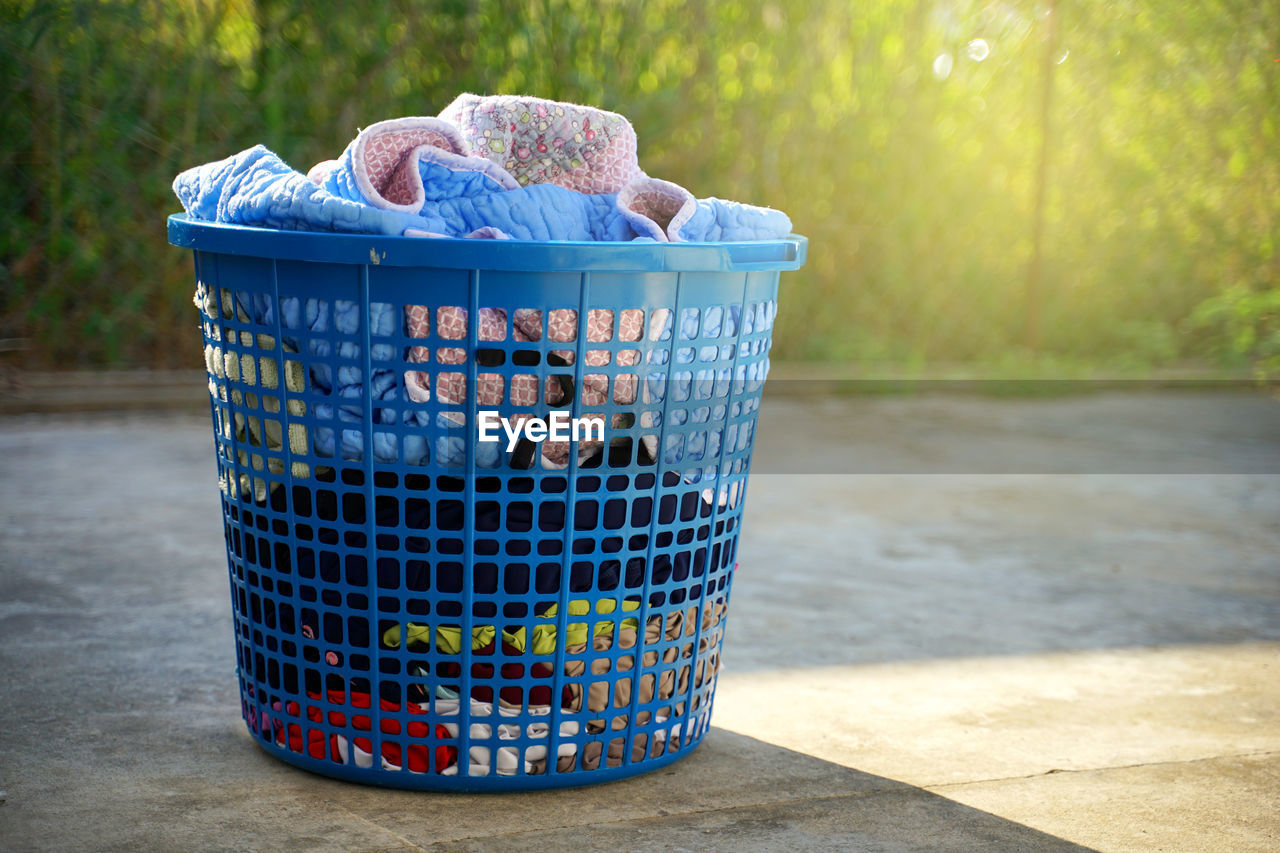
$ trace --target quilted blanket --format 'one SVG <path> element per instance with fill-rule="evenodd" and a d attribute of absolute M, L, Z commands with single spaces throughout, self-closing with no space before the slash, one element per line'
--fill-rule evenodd
<path fill-rule="evenodd" d="M 647 176 L 638 166 L 635 131 L 622 115 L 582 106 L 517 96 L 484 96 L 462 95 L 436 117 L 409 117 L 380 122 L 362 130 L 337 159 L 322 162 L 303 175 L 260 144 L 222 160 L 186 170 L 175 179 L 174 190 L 189 215 L 197 219 L 272 228 L 436 237 L 464 237 L 533 240 L 617 241 L 646 240 L 680 242 L 766 240 L 784 237 L 791 232 L 791 221 L 780 211 L 713 198 L 699 199 L 674 183 Z"/>

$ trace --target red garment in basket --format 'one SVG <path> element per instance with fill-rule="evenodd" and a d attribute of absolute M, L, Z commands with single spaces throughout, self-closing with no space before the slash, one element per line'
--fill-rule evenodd
<path fill-rule="evenodd" d="M 338 763 L 358 763 L 357 756 L 349 754 L 346 737 L 337 733 L 329 733 L 327 740 L 323 729 L 307 727 L 305 735 L 305 752 L 313 758 L 322 759 L 327 758 Z M 260 730 L 264 733 L 271 732 L 277 745 L 286 746 L 286 724 L 288 748 L 297 753 L 304 752 L 304 734 L 301 725 L 280 717 L 272 718 L 263 713 Z M 428 772 L 429 750 L 427 744 L 411 742 L 408 747 L 408 769 L 415 772 Z M 383 740 L 381 750 L 384 763 L 398 768 L 404 767 L 402 746 L 396 741 Z M 458 751 L 456 746 L 440 745 L 435 747 L 436 773 L 456 764 Z M 420 741 L 426 739 L 431 729 L 426 722 L 410 721 L 406 727 L 409 738 Z M 401 724 L 396 718 L 385 717 L 380 720 L 380 731 L 385 735 L 397 736 L 401 734 Z M 371 708 L 369 693 L 351 691 L 349 704 L 354 710 Z M 369 714 L 351 714 L 351 728 L 362 731 L 372 731 L 372 722 Z M 358 736 L 352 739 L 352 746 L 367 756 L 373 754 L 371 738 Z M 344 727 L 348 725 L 346 712 L 330 709 L 327 721 L 330 726 Z M 321 707 L 309 704 L 306 709 L 306 718 L 315 724 L 326 721 Z M 329 690 L 327 696 L 329 705 L 347 705 L 347 694 L 338 690 Z M 434 731 L 436 740 L 445 740 L 453 737 L 443 724 L 435 724 Z M 301 717 L 297 701 L 289 701 L 283 708 L 288 717 Z M 398 703 L 380 699 L 381 711 L 393 713 L 401 710 Z M 423 715 L 428 712 L 416 704 L 409 703 L 405 706 L 411 715 Z M 308 697 L 314 701 L 321 701 L 318 693 L 308 691 Z M 276 711 L 281 711 L 281 703 L 277 700 L 274 705 Z"/>
<path fill-rule="evenodd" d="M 490 703 L 494 701 L 494 691 L 491 685 L 494 663 L 501 663 L 500 670 L 502 680 L 520 679 L 524 674 L 524 664 L 514 663 L 502 663 L 502 658 L 494 659 L 495 645 L 491 640 L 486 646 L 474 648 L 473 653 L 479 659 L 471 666 L 472 682 L 471 700 Z M 527 701 L 530 706 L 544 706 L 550 704 L 552 692 L 551 679 L 554 670 L 550 662 L 539 661 L 529 665 L 530 676 L 541 679 L 546 679 L 548 683 L 530 686 Z M 511 706 L 522 707 L 526 702 L 521 686 L 508 684 L 499 688 L 500 700 Z M 455 662 L 446 662 L 439 665 L 438 674 L 441 678 L 456 679 L 460 677 L 461 665 Z M 512 646 L 504 640 L 501 647 L 505 655 L 522 655 L 524 650 Z M 563 685 L 561 694 L 562 705 L 567 706 L 572 700 L 572 691 L 569 685 Z"/>

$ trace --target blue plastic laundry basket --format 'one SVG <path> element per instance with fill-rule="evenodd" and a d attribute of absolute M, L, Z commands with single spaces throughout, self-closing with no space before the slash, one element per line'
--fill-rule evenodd
<path fill-rule="evenodd" d="M 427 239 L 287 232 L 206 223 L 170 217 L 170 243 L 193 250 L 217 453 L 243 715 L 258 745 L 285 761 L 328 776 L 393 787 L 467 791 L 547 788 L 608 781 L 658 768 L 692 751 L 708 727 L 780 273 L 804 263 L 805 239 L 729 244 L 616 244 Z M 479 441 L 480 417 L 490 410 L 505 418 L 600 418 L 604 438 L 570 445 Z"/>

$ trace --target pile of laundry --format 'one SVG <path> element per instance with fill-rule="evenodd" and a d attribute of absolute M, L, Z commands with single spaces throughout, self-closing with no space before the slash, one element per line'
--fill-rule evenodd
<path fill-rule="evenodd" d="M 589 673 L 603 678 L 588 684 L 565 682 L 559 700 L 561 715 L 576 717 L 560 721 L 556 765 L 561 772 L 622 764 L 628 715 L 580 721 L 581 715 L 632 707 L 632 677 L 603 680 L 611 672 L 631 672 L 635 665 L 635 653 L 614 658 L 607 654 L 616 645 L 621 650 L 636 648 L 639 620 L 633 615 L 620 621 L 572 622 L 566 626 L 564 676 L 577 679 Z M 251 729 L 298 754 L 366 768 L 373 766 L 373 740 L 363 733 L 349 737 L 333 729 L 372 733 L 371 695 L 337 674 L 343 662 L 340 653 L 328 651 L 323 658 L 330 668 L 325 688 L 307 686 L 305 709 L 295 700 L 270 699 L 271 711 L 258 711 L 253 684 L 248 685 L 244 713 Z M 500 687 L 497 696 L 485 683 L 495 668 L 482 659 L 472 664 L 473 685 L 468 708 L 469 739 L 468 776 L 545 774 L 552 712 L 550 685 L 531 688 L 527 699 L 516 685 Z M 459 722 L 460 699 L 456 682 L 462 668 L 456 663 L 438 665 L 437 677 L 452 683 L 436 683 L 424 665 L 410 666 L 411 673 L 425 681 L 410 685 L 404 709 L 410 718 L 403 730 L 396 716 L 381 717 L 381 769 L 457 775 Z M 676 704 L 651 714 L 647 709 L 637 713 L 637 726 L 667 723 L 670 709 L 683 716 L 690 675 L 689 663 L 677 668 L 678 660 L 692 658 L 692 636 L 700 635 L 694 687 L 715 676 L 719 666 L 718 653 L 707 654 L 725 614 L 724 599 L 704 604 L 700 626 L 695 623 L 696 607 L 648 616 L 646 624 L 637 703 L 676 700 Z M 554 658 L 559 642 L 554 604 L 532 630 L 500 630 L 491 624 L 472 627 L 472 655 L 491 656 L 500 642 L 504 655 Z M 380 649 L 393 651 L 405 646 L 410 653 L 460 654 L 461 626 L 410 623 L 386 628 L 378 639 Z M 677 746 L 684 723 L 634 735 L 630 761 L 663 755 L 669 738 Z M 551 682 L 552 664 L 546 659 L 529 667 L 530 676 Z M 569 616 L 587 617 L 592 609 L 585 599 L 569 602 Z M 401 710 L 400 702 L 380 697 L 379 710 L 394 716 Z M 303 621 L 302 637 L 316 641 L 319 626 Z M 617 605 L 605 600 L 596 604 L 595 612 L 610 615 Z M 498 742 L 523 740 L 543 743 L 492 747 L 495 730 Z M 638 601 L 623 601 L 622 613 L 637 611 Z M 523 669 L 523 664 L 508 662 L 502 667 Z M 607 728 L 617 734 L 606 744 Z M 676 644 L 682 636 L 691 640 L 682 647 Z M 398 741 L 407 734 L 407 749 Z"/>
<path fill-rule="evenodd" d="M 698 200 L 674 183 L 648 177 L 637 164 L 635 130 L 623 116 L 594 108 L 528 97 L 462 95 L 436 116 L 383 121 L 361 131 L 339 158 L 320 163 L 303 176 L 262 146 L 180 173 L 173 185 L 189 216 L 196 219 L 270 228 L 435 237 L 543 240 L 743 241 L 780 238 L 790 233 L 791 221 L 779 211 L 715 199 Z M 364 454 L 362 396 L 387 403 L 436 401 L 454 406 L 466 403 L 465 372 L 470 357 L 463 347 L 409 346 L 404 361 L 438 365 L 434 381 L 427 370 L 375 368 L 367 378 L 358 365 L 362 317 L 373 339 L 403 334 L 412 340 L 433 337 L 465 342 L 469 322 L 478 326 L 478 341 L 512 340 L 569 344 L 545 355 L 556 376 L 504 376 L 480 373 L 476 391 L 477 403 L 530 406 L 540 397 L 547 408 L 568 407 L 574 399 L 575 341 L 581 327 L 588 343 L 636 342 L 636 350 L 587 349 L 583 367 L 637 367 L 636 373 L 578 375 L 578 390 L 587 417 L 591 406 L 640 404 L 638 423 L 625 423 L 615 414 L 611 429 L 637 425 L 647 430 L 633 458 L 670 464 L 716 458 L 722 440 L 743 445 L 750 437 L 713 430 L 671 436 L 665 449 L 657 447 L 669 366 L 648 367 L 642 381 L 641 347 L 673 338 L 731 339 L 769 329 L 774 320 L 774 302 L 714 307 L 678 318 L 672 309 L 481 309 L 473 319 L 462 306 L 393 305 L 284 296 L 276 303 L 268 294 L 222 291 L 221 316 L 283 331 L 279 359 L 235 354 L 217 343 L 207 343 L 205 354 L 212 394 L 220 398 L 221 379 L 298 393 L 308 390 L 349 402 L 306 410 L 300 401 L 289 401 L 291 417 L 311 415 L 332 425 L 309 429 L 293 420 L 285 437 L 273 423 L 261 436 L 238 410 L 224 430 L 260 446 L 358 462 Z M 373 410 L 374 426 L 403 423 L 410 433 L 376 430 L 370 444 L 376 461 L 463 467 L 467 459 L 460 414 L 386 406 Z M 678 375 L 673 392 L 679 399 L 726 381 L 763 383 L 768 360 L 751 358 L 732 375 L 726 365 Z M 513 455 L 515 467 L 567 468 L 571 457 L 567 442 L 546 441 L 537 460 L 529 447 Z M 674 347 L 675 364 L 723 361 L 714 344 Z M 217 292 L 198 281 L 195 299 L 211 332 L 220 322 Z M 486 469 L 506 464 L 500 442 L 478 444 L 475 464 Z M 578 444 L 579 466 L 599 460 L 609 448 L 589 439 Z M 376 363 L 396 360 L 396 346 L 374 342 L 370 354 Z M 256 342 L 259 349 L 276 350 L 278 342 L 263 333 Z M 676 427 L 688 413 L 676 406 L 670 414 Z M 488 365 L 483 345 L 474 355 L 478 366 Z M 426 432 L 435 432 L 434 446 L 428 447 Z M 647 359 L 669 355 L 665 346 Z"/>
<path fill-rule="evenodd" d="M 198 281 L 194 301 L 206 323 L 206 337 L 218 342 L 221 317 L 273 330 L 279 324 L 284 365 L 272 355 L 239 353 L 210 341 L 204 352 L 211 396 L 241 406 L 238 389 L 226 390 L 225 380 L 278 392 L 281 381 L 291 395 L 310 391 L 347 403 L 317 403 L 312 416 L 327 425 L 310 430 L 295 419 L 288 429 L 289 448 L 294 454 L 362 461 L 364 449 L 362 396 L 369 394 L 374 402 L 373 425 L 403 424 L 412 430 L 402 436 L 375 429 L 371 444 L 375 462 L 426 465 L 433 457 L 439 466 L 461 469 L 466 462 L 466 445 L 458 414 L 397 407 L 404 399 L 423 404 L 431 400 L 431 377 L 426 371 L 374 367 L 366 385 L 359 362 L 361 312 L 354 302 L 281 297 L 278 312 L 270 294 L 224 290 L 220 317 L 218 293 Z M 652 351 L 641 366 L 639 349 L 618 352 L 618 363 L 637 367 L 637 373 L 612 376 L 614 404 L 639 404 L 639 426 L 648 431 L 636 451 L 642 464 L 659 457 L 656 435 L 663 425 L 662 402 L 668 392 L 678 401 L 719 396 L 730 381 L 749 397 L 764 383 L 769 365 L 763 339 L 748 344 L 749 357 L 735 366 L 697 366 L 717 359 L 717 343 L 772 329 L 777 307 L 773 300 L 746 305 L 711 306 L 700 314 L 677 317 L 672 309 L 640 310 L 587 309 L 587 342 L 606 342 L 613 336 L 640 346 L 668 341 L 677 333 L 681 340 L 705 339 L 701 346 L 675 346 L 674 364 L 690 366 L 668 380 L 667 348 Z M 467 309 L 455 306 L 406 305 L 402 310 L 382 302 L 370 304 L 367 314 L 371 338 L 392 337 L 401 327 L 409 338 L 425 337 L 433 320 L 437 337 L 466 342 Z M 693 465 L 749 444 L 749 426 L 741 431 L 732 426 L 669 436 L 661 455 L 663 463 Z M 566 342 L 577 336 L 578 310 L 516 309 L 511 316 L 514 340 Z M 476 443 L 476 467 L 568 467 L 570 450 L 565 442 L 543 441 L 539 459 L 506 452 L 504 442 Z M 438 347 L 435 360 L 450 369 L 437 374 L 435 391 L 439 403 L 464 405 L 466 352 L 462 347 Z M 549 375 L 541 388 L 546 407 L 566 407 L 573 402 L 573 350 L 549 351 Z M 248 418 L 237 407 L 231 424 L 220 425 L 220 432 L 274 451 L 283 450 L 285 438 L 273 421 Z M 610 376 L 583 372 L 580 397 L 585 411 L 608 400 Z M 480 308 L 478 338 L 482 345 L 509 322 L 505 309 Z M 537 400 L 539 385 L 532 367 L 525 386 L 516 375 L 505 392 L 513 404 L 526 405 Z M 504 391 L 497 374 L 478 374 L 478 405 L 500 405 Z M 598 464 L 606 449 L 598 440 L 578 442 L 578 465 Z M 375 363 L 396 361 L 396 345 L 373 342 L 370 355 Z M 611 351 L 586 350 L 585 367 L 607 364 Z M 404 360 L 412 364 L 431 361 L 427 348 L 410 346 Z M 673 406 L 668 414 L 674 427 L 686 423 L 690 414 L 684 406 Z M 276 350 L 275 337 L 262 333 L 255 340 L 259 353 Z M 301 400 L 288 400 L 288 414 L 298 419 L 308 414 Z M 295 463 L 294 477 L 310 476 L 304 463 Z M 692 417 L 705 419 L 711 410 L 698 408 Z M 482 346 L 476 355 L 478 366 L 486 366 Z M 610 428 L 625 426 L 616 414 Z M 437 433 L 432 447 L 425 433 Z M 335 357 L 346 364 L 330 365 Z"/>
<path fill-rule="evenodd" d="M 179 174 L 173 186 L 188 215 L 195 219 L 269 228 L 431 237 L 461 237 L 547 241 L 629 241 L 641 239 L 663 242 L 749 241 L 785 238 L 792 224 L 783 212 L 714 198 L 698 199 L 677 184 L 647 176 L 638 165 L 636 132 L 624 116 L 595 108 L 530 97 L 462 94 L 436 117 L 408 117 L 383 121 L 362 130 L 338 158 L 317 164 L 304 176 L 262 145 Z"/>

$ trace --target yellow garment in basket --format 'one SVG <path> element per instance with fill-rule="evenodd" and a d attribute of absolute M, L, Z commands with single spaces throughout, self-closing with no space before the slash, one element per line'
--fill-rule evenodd
<path fill-rule="evenodd" d="M 303 364 L 300 360 L 286 359 L 283 370 L 286 388 L 284 417 L 280 412 L 280 364 L 274 357 L 253 355 L 206 344 L 204 353 L 210 392 L 215 401 L 236 406 L 231 422 L 226 422 L 228 410 L 222 406 L 217 407 L 219 433 L 226 439 L 234 437 L 239 446 L 237 457 L 241 468 L 283 475 L 283 461 L 271 455 L 252 454 L 244 448 L 253 445 L 278 454 L 284 450 L 283 419 L 287 424 L 288 451 L 293 455 L 304 456 L 309 452 L 309 437 L 305 426 L 290 419 L 306 415 L 306 403 L 291 396 L 305 393 L 306 387 Z M 233 474 L 228 473 L 222 487 L 230 494 L 238 484 L 240 498 L 266 502 L 268 487 L 274 490 L 282 486 L 280 482 L 241 472 L 237 485 Z M 219 323 L 217 298 L 212 288 L 198 281 L 193 301 L 209 323 Z M 228 339 L 246 349 L 256 344 L 259 350 L 270 351 L 276 349 L 276 339 L 269 335 L 243 331 Z M 227 386 L 225 379 L 276 393 L 261 395 L 262 410 L 258 409 L 258 399 L 247 400 L 239 388 Z M 251 321 L 248 311 L 224 289 L 223 306 L 235 305 L 236 319 L 243 324 Z M 305 462 L 294 461 L 291 466 L 292 477 L 303 479 L 311 477 L 311 466 Z M 296 347 L 286 341 L 281 343 L 281 350 L 285 355 L 297 353 Z"/>
<path fill-rule="evenodd" d="M 532 627 L 532 652 L 536 655 L 552 655 L 556 650 L 557 629 L 555 624 L 543 623 Z M 435 649 L 446 654 L 458 654 L 461 648 L 462 629 L 456 625 L 442 625 L 435 628 Z M 431 646 L 431 626 L 419 623 L 407 623 L 407 643 L 412 646 L 425 646 L 424 651 Z M 472 627 L 472 650 L 483 649 L 495 641 L 496 629 L 492 624 Z M 588 627 L 586 622 L 575 622 L 567 625 L 568 646 L 584 645 L 587 641 Z M 522 627 L 515 630 L 502 632 L 503 642 L 522 652 L 526 651 L 526 629 Z M 398 624 L 386 629 L 382 636 L 383 645 L 390 648 L 399 648 L 402 641 L 402 627 Z M 569 602 L 569 613 L 577 617 L 591 613 L 591 604 L 583 599 Z M 614 625 L 613 621 L 601 621 L 596 623 L 591 633 L 595 637 L 613 633 Z M 603 614 L 612 613 L 617 609 L 614 600 L 597 601 L 596 612 Z M 639 606 L 639 602 L 628 600 L 621 603 L 623 611 L 636 611 Z M 544 618 L 554 618 L 557 614 L 557 605 L 551 605 L 540 615 Z M 635 630 L 639 621 L 634 617 L 623 620 L 623 627 Z"/>

